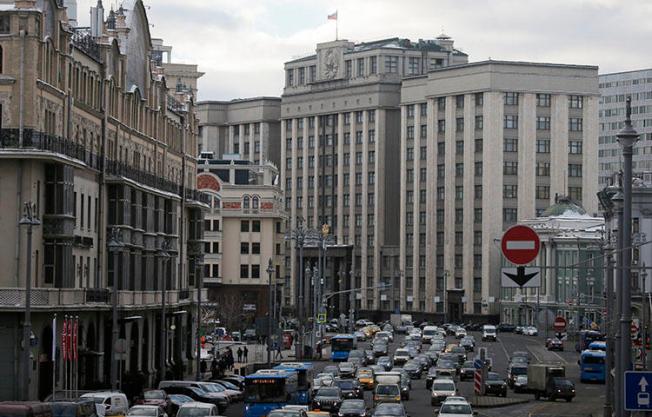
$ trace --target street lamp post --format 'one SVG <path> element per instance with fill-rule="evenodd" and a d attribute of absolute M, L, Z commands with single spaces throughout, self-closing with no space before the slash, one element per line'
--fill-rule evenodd
<path fill-rule="evenodd" d="M 203 283 L 203 272 L 200 268 L 196 268 L 201 271 L 197 275 L 197 314 L 196 318 L 197 322 L 196 327 L 196 339 L 195 337 L 196 345 L 196 380 L 199 381 L 201 380 L 201 345 L 200 341 L 201 335 L 201 307 Z M 198 262 L 203 265 L 203 256 L 202 254 Z"/>
<path fill-rule="evenodd" d="M 286 237 L 287 240 L 295 240 L 295 247 L 298 251 L 299 255 L 298 280 L 298 301 L 296 308 L 299 328 L 297 340 L 295 343 L 295 357 L 297 360 L 302 358 L 303 354 L 304 336 L 305 318 L 304 309 L 305 311 L 304 295 L 305 291 L 304 286 L 304 278 L 303 251 L 306 238 L 309 231 L 303 225 L 303 218 L 298 216 L 296 228 L 289 233 Z"/>
<path fill-rule="evenodd" d="M 631 339 L 628 335 L 631 323 L 631 273 L 632 251 L 631 243 L 632 209 L 632 164 L 633 146 L 639 140 L 639 135 L 632 125 L 631 118 L 631 97 L 628 97 L 626 103 L 626 115 L 625 126 L 616 136 L 622 147 L 623 163 L 623 216 L 622 233 L 623 241 L 621 245 L 623 249 L 621 268 L 623 272 L 621 285 L 622 293 L 622 307 L 620 319 L 622 368 L 620 374 L 631 369 Z M 618 411 L 622 411 L 622 416 L 630 416 L 629 412 L 622 408 Z"/>
<path fill-rule="evenodd" d="M 27 247 L 26 266 L 25 289 L 25 312 L 23 326 L 23 382 L 22 386 L 23 390 L 22 396 L 26 402 L 29 398 L 30 371 L 31 336 L 32 332 L 31 325 L 31 292 L 32 238 L 32 227 L 40 225 L 36 205 L 31 203 L 24 203 L 24 215 L 19 221 L 19 225 L 23 225 L 27 226 Z"/>
<path fill-rule="evenodd" d="M 354 329 L 354 325 L 355 315 L 354 316 L 355 308 L 355 291 L 353 291 L 355 282 L 355 277 L 354 272 L 355 274 L 353 267 L 350 272 L 350 285 L 351 291 L 349 297 L 349 313 L 348 332 L 352 334 Z"/>
<path fill-rule="evenodd" d="M 118 317 L 119 274 L 119 252 L 124 247 L 124 243 L 122 242 L 119 229 L 114 227 L 111 230 L 107 245 L 109 251 L 113 256 L 113 271 L 112 306 L 112 326 L 111 355 L 110 362 L 111 366 L 110 370 L 111 384 L 113 390 L 118 390 L 118 365 L 116 355 L 116 347 L 119 336 Z"/>
<path fill-rule="evenodd" d="M 162 279 L 161 289 L 162 299 L 161 312 L 160 335 L 159 366 L 159 380 L 165 379 L 167 354 L 167 313 L 166 309 L 167 285 L 167 262 L 171 256 L 168 251 L 169 247 L 169 242 L 166 238 L 162 243 L 161 247 L 158 252 L 159 257 L 162 258 L 162 266 L 163 270 L 161 275 Z"/>
<path fill-rule="evenodd" d="M 274 273 L 274 269 L 271 257 L 268 261 L 268 266 L 266 271 L 268 274 L 268 326 L 267 366 L 271 368 L 271 356 L 273 339 L 272 334 L 272 323 L 275 307 L 273 304 L 273 295 L 272 274 Z"/>

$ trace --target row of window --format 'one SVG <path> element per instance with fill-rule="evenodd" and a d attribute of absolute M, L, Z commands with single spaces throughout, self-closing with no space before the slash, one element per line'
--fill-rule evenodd
<path fill-rule="evenodd" d="M 320 116 L 312 116 L 304 118 L 296 118 L 297 130 L 304 130 L 304 119 L 307 119 L 309 129 L 314 129 L 316 123 L 317 117 L 319 117 L 320 122 L 325 126 L 332 127 L 337 119 L 337 115 L 329 114 L 331 115 Z M 365 111 L 355 111 L 353 112 L 346 112 L 342 113 L 343 123 L 346 127 L 351 124 L 351 115 L 354 114 L 356 124 L 362 124 L 364 121 L 364 115 Z M 370 124 L 375 122 L 375 109 L 366 110 L 367 114 L 367 120 Z M 291 132 L 293 125 L 293 119 L 286 119 L 285 124 L 286 132 Z"/>
<path fill-rule="evenodd" d="M 338 175 L 326 175 L 322 176 L 318 176 L 319 187 L 331 187 L 338 182 Z M 367 185 L 375 185 L 375 172 L 372 171 L 367 173 Z M 355 175 L 355 180 L 354 184 L 357 186 L 363 185 L 363 173 L 357 172 Z M 307 187 L 309 190 L 313 190 L 315 184 L 314 182 L 315 176 L 308 176 Z M 343 186 L 347 188 L 350 184 L 350 174 L 346 172 L 343 176 Z M 296 182 L 297 190 L 300 191 L 303 189 L 303 177 L 297 177 Z M 286 191 L 291 190 L 293 185 L 293 178 L 286 178 Z"/>
<path fill-rule="evenodd" d="M 260 134 L 260 130 L 261 124 L 259 121 L 254 123 L 250 123 L 241 125 L 232 125 L 228 127 L 232 131 L 235 139 L 239 138 L 240 131 L 241 127 L 244 135 L 250 135 L 251 131 L 250 127 L 252 124 L 254 128 L 253 130 L 254 134 Z"/>
<path fill-rule="evenodd" d="M 338 202 L 337 195 L 320 195 L 318 199 L 319 206 L 332 207 L 336 207 Z M 367 194 L 367 206 L 371 208 L 375 207 L 375 193 L 372 192 Z M 363 193 L 355 193 L 355 207 L 362 207 L 363 197 Z M 309 196 L 307 200 L 307 208 L 315 208 L 315 196 Z M 350 207 L 350 194 L 343 194 L 343 207 Z M 299 195 L 296 199 L 296 209 L 303 209 L 303 197 Z"/>
<path fill-rule="evenodd" d="M 517 198 L 517 185 L 503 185 L 503 198 Z M 537 199 L 546 199 L 550 198 L 550 187 L 545 185 L 536 186 L 536 191 Z M 569 176 L 577 177 L 581 177 L 582 175 L 581 165 L 572 164 L 572 171 L 573 175 L 570 175 L 571 169 L 571 165 L 569 165 Z M 476 184 L 473 189 L 474 195 L 474 199 L 478 200 L 482 198 L 483 189 L 482 185 Z M 464 194 L 464 186 L 455 186 L 455 200 L 463 200 Z M 441 186 L 436 188 L 436 199 L 442 202 L 445 198 L 445 187 Z M 549 165 L 545 166 L 541 166 L 537 165 L 537 171 L 547 173 L 549 176 Z M 413 196 L 412 191 L 409 191 L 407 197 L 407 202 L 409 203 L 413 202 Z M 574 200 L 581 200 L 581 191 L 579 194 L 575 194 Z M 425 194 L 422 200 L 420 195 L 420 203 L 425 202 Z M 569 187 L 569 194 L 572 188 L 575 192 L 576 191 L 575 187 Z"/>
<path fill-rule="evenodd" d="M 319 135 L 319 146 L 338 146 L 338 134 Z M 375 143 L 375 129 L 371 129 L 367 131 L 367 143 L 371 144 Z M 363 138 L 363 131 L 355 131 L 355 144 L 362 145 L 364 141 Z M 344 145 L 351 145 L 351 132 L 344 132 Z M 304 142 L 303 137 L 298 137 L 296 141 L 298 151 L 304 149 Z M 312 135 L 308 137 L 308 149 L 315 149 L 315 139 Z M 292 149 L 292 137 L 286 139 L 286 148 L 288 151 Z"/>

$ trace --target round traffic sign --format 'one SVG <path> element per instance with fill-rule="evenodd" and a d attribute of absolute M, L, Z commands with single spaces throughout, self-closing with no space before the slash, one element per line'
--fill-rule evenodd
<path fill-rule="evenodd" d="M 529 263 L 535 259 L 539 252 L 540 246 L 540 241 L 536 232 L 530 227 L 522 225 L 515 225 L 508 229 L 503 235 L 501 242 L 501 247 L 503 255 L 512 263 L 518 265 L 524 265 Z"/>
<path fill-rule="evenodd" d="M 561 332 L 566 329 L 567 323 L 565 318 L 561 316 L 557 316 L 559 317 L 556 317 L 553 323 L 553 329 L 558 332 Z"/>

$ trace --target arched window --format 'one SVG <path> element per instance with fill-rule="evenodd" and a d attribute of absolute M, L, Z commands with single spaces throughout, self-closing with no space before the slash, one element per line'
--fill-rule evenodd
<path fill-rule="evenodd" d="M 254 196 L 253 198 L 252 196 L 252 208 L 254 209 L 258 209 L 259 207 L 259 198 L 258 196 Z"/>
<path fill-rule="evenodd" d="M 248 196 L 244 196 L 243 201 L 243 208 L 248 209 L 250 206 L 250 197 Z"/>

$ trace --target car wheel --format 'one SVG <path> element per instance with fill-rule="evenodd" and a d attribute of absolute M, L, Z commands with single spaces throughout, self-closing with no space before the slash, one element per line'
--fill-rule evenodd
<path fill-rule="evenodd" d="M 433 400 L 431 400 L 431 405 L 434 406 L 436 405 L 436 402 Z"/>
<path fill-rule="evenodd" d="M 567 403 L 568 402 L 571 402 L 572 401 L 572 397 L 568 397 L 570 398 L 566 398 Z"/>
<path fill-rule="evenodd" d="M 538 392 L 534 394 L 535 398 L 535 400 L 539 400 L 541 396 L 540 397 L 540 392 L 539 394 Z"/>

